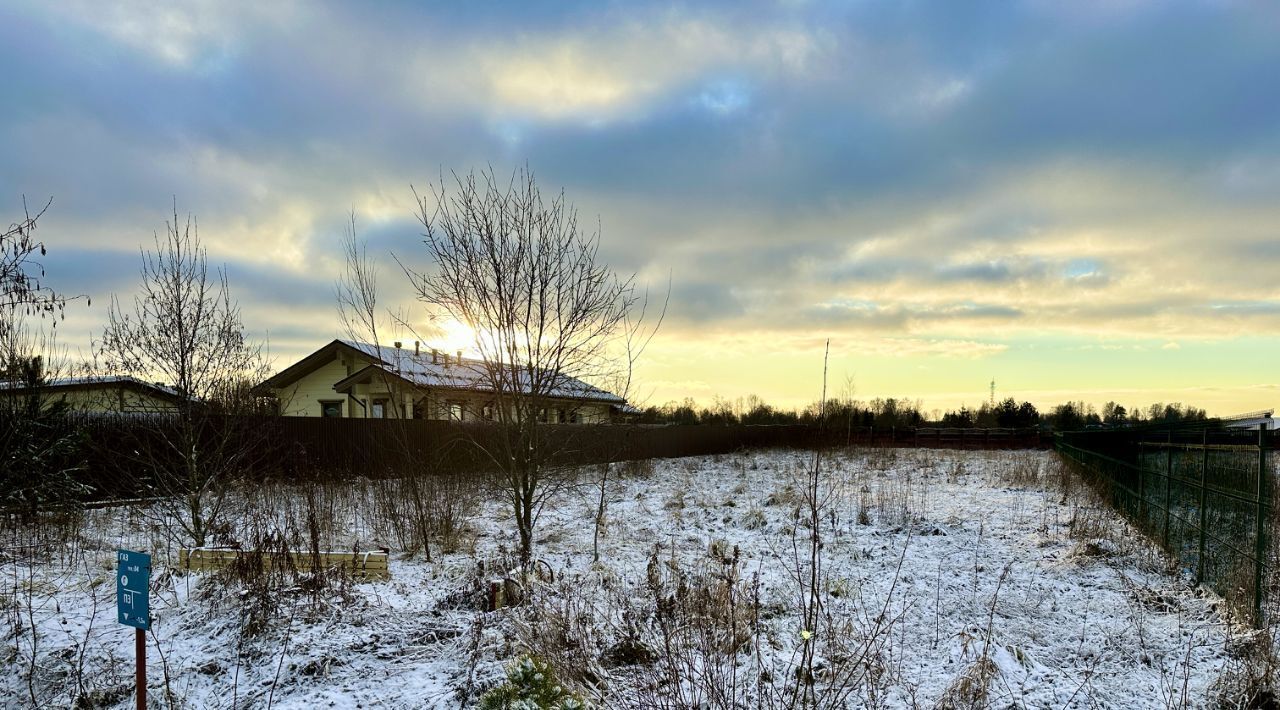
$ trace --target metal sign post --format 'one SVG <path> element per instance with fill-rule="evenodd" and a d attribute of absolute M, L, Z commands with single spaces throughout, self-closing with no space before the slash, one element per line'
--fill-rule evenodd
<path fill-rule="evenodd" d="M 142 710 L 146 709 L 146 655 L 145 632 L 150 629 L 149 598 L 149 580 L 151 569 L 151 555 L 144 553 L 126 550 L 117 550 L 117 610 L 118 622 L 135 628 L 137 708 Z"/>

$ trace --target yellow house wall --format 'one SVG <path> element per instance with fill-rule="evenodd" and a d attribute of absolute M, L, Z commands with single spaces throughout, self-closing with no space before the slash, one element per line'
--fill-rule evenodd
<path fill-rule="evenodd" d="M 463 405 L 463 421 L 483 421 L 483 407 L 492 399 L 481 394 L 472 394 L 460 391 L 436 390 L 428 398 L 427 405 L 428 419 L 449 419 L 449 403 L 460 401 Z M 553 410 L 563 409 L 566 417 L 564 424 L 568 422 L 571 414 L 577 412 L 580 423 L 587 424 L 607 423 L 611 420 L 609 406 L 570 400 L 551 400 L 546 408 Z"/>
<path fill-rule="evenodd" d="M 387 404 L 383 418 L 412 418 L 414 393 L 403 387 L 396 387 L 394 382 L 383 382 L 376 376 L 369 384 L 353 386 L 351 394 L 352 398 L 360 403 L 351 403 L 352 412 L 351 416 L 357 418 L 372 417 L 374 400 L 383 399 Z"/>
<path fill-rule="evenodd" d="M 306 416 L 317 417 L 321 416 L 321 401 L 334 400 L 342 400 L 342 417 L 361 416 L 360 407 L 352 405 L 347 396 L 334 390 L 333 385 L 350 375 L 357 366 L 362 367 L 369 361 L 355 362 L 361 358 L 340 356 L 298 380 L 287 387 L 274 389 L 274 393 L 280 403 L 281 414 L 288 416 Z"/>
<path fill-rule="evenodd" d="M 172 410 L 175 406 L 170 401 L 125 388 L 95 388 L 91 389 L 64 391 L 49 396 L 50 400 L 63 399 L 72 409 L 95 412 L 152 412 Z"/>
<path fill-rule="evenodd" d="M 425 395 L 393 386 L 375 377 L 370 383 L 353 387 L 350 395 L 333 390 L 335 384 L 373 361 L 355 355 L 339 354 L 330 362 L 301 378 L 290 386 L 273 390 L 279 401 L 281 415 L 321 417 L 321 401 L 342 400 L 342 417 L 360 418 L 369 417 L 374 399 L 387 398 L 390 404 L 399 401 L 401 415 L 389 406 L 388 417 L 404 416 L 412 417 L 414 399 L 423 399 L 425 417 L 429 419 L 449 420 L 449 403 L 458 401 L 464 404 L 463 421 L 481 421 L 483 408 L 490 399 L 484 395 L 450 390 L 432 390 Z M 605 405 L 572 401 L 552 402 L 550 408 L 564 408 L 566 412 L 577 411 L 580 423 L 605 423 L 610 420 L 609 407 Z"/>

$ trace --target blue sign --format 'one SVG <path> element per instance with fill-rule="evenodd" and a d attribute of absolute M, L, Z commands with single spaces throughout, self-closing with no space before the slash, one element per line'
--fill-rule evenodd
<path fill-rule="evenodd" d="M 151 569 L 151 558 L 149 554 L 125 550 L 118 550 L 117 585 L 117 610 L 119 623 L 145 630 L 150 629 L 149 598 L 149 580 Z"/>

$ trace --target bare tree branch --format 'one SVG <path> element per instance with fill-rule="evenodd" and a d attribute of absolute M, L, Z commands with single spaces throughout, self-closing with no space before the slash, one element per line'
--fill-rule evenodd
<path fill-rule="evenodd" d="M 552 403 L 586 395 L 582 382 L 613 384 L 631 364 L 625 351 L 641 343 L 633 324 L 643 300 L 636 287 L 634 275 L 620 277 L 599 258 L 599 231 L 588 233 L 581 228 L 576 210 L 566 202 L 563 192 L 545 200 L 528 168 L 514 172 L 510 180 L 501 184 L 492 170 L 453 176 L 449 187 L 443 179 L 423 196 L 415 191 L 427 254 L 434 268 L 419 272 L 400 263 L 430 317 L 451 319 L 468 325 L 475 333 L 473 348 L 480 356 L 482 376 L 493 400 L 493 417 L 500 432 L 500 450 L 491 452 L 505 479 L 503 488 L 516 516 L 521 562 L 527 566 L 532 556 L 534 528 L 539 511 L 557 487 L 552 462 L 555 454 L 539 427 Z"/>

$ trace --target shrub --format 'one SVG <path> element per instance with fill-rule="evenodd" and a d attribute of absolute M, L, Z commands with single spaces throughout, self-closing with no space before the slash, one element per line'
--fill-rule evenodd
<path fill-rule="evenodd" d="M 506 682 L 490 690 L 481 698 L 479 706 L 482 710 L 573 710 L 589 707 L 583 699 L 564 688 L 557 680 L 550 665 L 534 656 L 525 656 L 508 668 Z"/>
<path fill-rule="evenodd" d="M 623 462 L 621 472 L 624 477 L 651 477 L 654 473 L 655 468 L 653 459 L 634 459 Z"/>
<path fill-rule="evenodd" d="M 752 508 L 742 515 L 741 526 L 749 530 L 755 530 L 764 529 L 768 523 L 767 518 L 762 509 L 756 508 Z"/>

